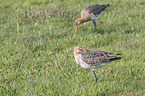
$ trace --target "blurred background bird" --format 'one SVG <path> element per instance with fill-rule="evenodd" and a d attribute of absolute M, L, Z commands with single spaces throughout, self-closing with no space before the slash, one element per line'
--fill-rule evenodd
<path fill-rule="evenodd" d="M 88 21 L 92 21 L 94 25 L 94 28 L 93 33 L 95 33 L 96 26 L 96 22 L 95 22 L 102 14 L 106 8 L 110 6 L 110 4 L 104 5 L 99 5 L 93 4 L 95 5 L 90 5 L 84 8 L 81 12 L 81 18 L 76 19 L 75 22 L 75 33 L 76 33 L 78 25 L 80 25 L 80 24 Z"/>

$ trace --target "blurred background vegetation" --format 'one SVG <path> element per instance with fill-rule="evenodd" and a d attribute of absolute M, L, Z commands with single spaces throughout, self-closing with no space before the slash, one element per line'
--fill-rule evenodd
<path fill-rule="evenodd" d="M 14 95 L 14 96 L 21 95 L 21 96 L 25 95 L 29 96 L 34 95 L 92 95 L 103 96 L 107 95 L 112 96 L 141 96 L 145 95 L 144 90 L 145 92 L 145 69 L 145 21 L 145 1 L 141 0 L 71 0 L 4 0 L 0 0 L 0 51 L 0 92 L 1 96 L 5 96 Z M 96 69 L 96 71 L 98 78 L 98 82 L 99 83 L 95 84 L 94 77 L 92 71 L 87 69 L 84 69 L 77 65 L 73 56 L 73 51 L 74 47 L 79 45 L 83 46 L 87 49 L 93 49 L 117 53 L 121 53 L 123 58 L 122 60 L 114 62 L 104 67 Z M 93 23 L 89 22 L 85 25 L 81 25 L 79 26 L 76 34 L 74 34 L 74 20 L 80 17 L 80 13 L 82 9 L 88 5 L 93 4 L 109 4 L 111 5 L 103 14 L 97 22 L 96 34 L 93 34 Z"/>

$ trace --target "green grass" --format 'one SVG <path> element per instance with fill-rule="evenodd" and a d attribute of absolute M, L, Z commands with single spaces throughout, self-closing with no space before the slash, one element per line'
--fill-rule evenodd
<path fill-rule="evenodd" d="M 98 0 L 100 1 L 92 0 L 90 3 L 90 0 L 70 0 L 66 2 L 66 0 L 0 0 L 0 51 L 0 92 L 1 96 L 17 96 L 46 95 L 63 95 L 67 96 L 70 95 L 74 95 L 95 96 L 93 95 L 102 96 L 141 96 L 145 95 L 145 51 L 145 4 L 144 0 Z M 78 45 L 84 46 L 87 49 L 94 49 L 122 54 L 123 59 L 112 63 L 104 67 L 95 70 L 97 74 L 98 79 L 98 83 L 95 84 L 94 76 L 92 70 L 84 69 L 77 65 L 73 56 L 73 48 Z M 76 34 L 74 34 L 74 20 L 80 17 L 80 13 L 81 9 L 90 4 L 108 4 L 112 4 L 102 15 L 97 22 L 96 34 L 93 34 L 93 23 L 89 22 L 85 25 L 81 25 L 79 26 Z"/>

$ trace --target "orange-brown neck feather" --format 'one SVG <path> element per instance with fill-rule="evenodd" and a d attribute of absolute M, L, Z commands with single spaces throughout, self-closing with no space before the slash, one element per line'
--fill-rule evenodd
<path fill-rule="evenodd" d="M 90 20 L 84 17 L 80 18 L 77 19 L 81 22 L 79 23 L 83 23 L 88 21 Z"/>

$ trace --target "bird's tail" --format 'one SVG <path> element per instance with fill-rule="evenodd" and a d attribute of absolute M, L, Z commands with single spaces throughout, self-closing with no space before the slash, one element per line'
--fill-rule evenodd
<path fill-rule="evenodd" d="M 113 57 L 115 58 L 110 58 L 109 61 L 113 61 L 118 60 L 123 58 L 119 57 Z"/>

